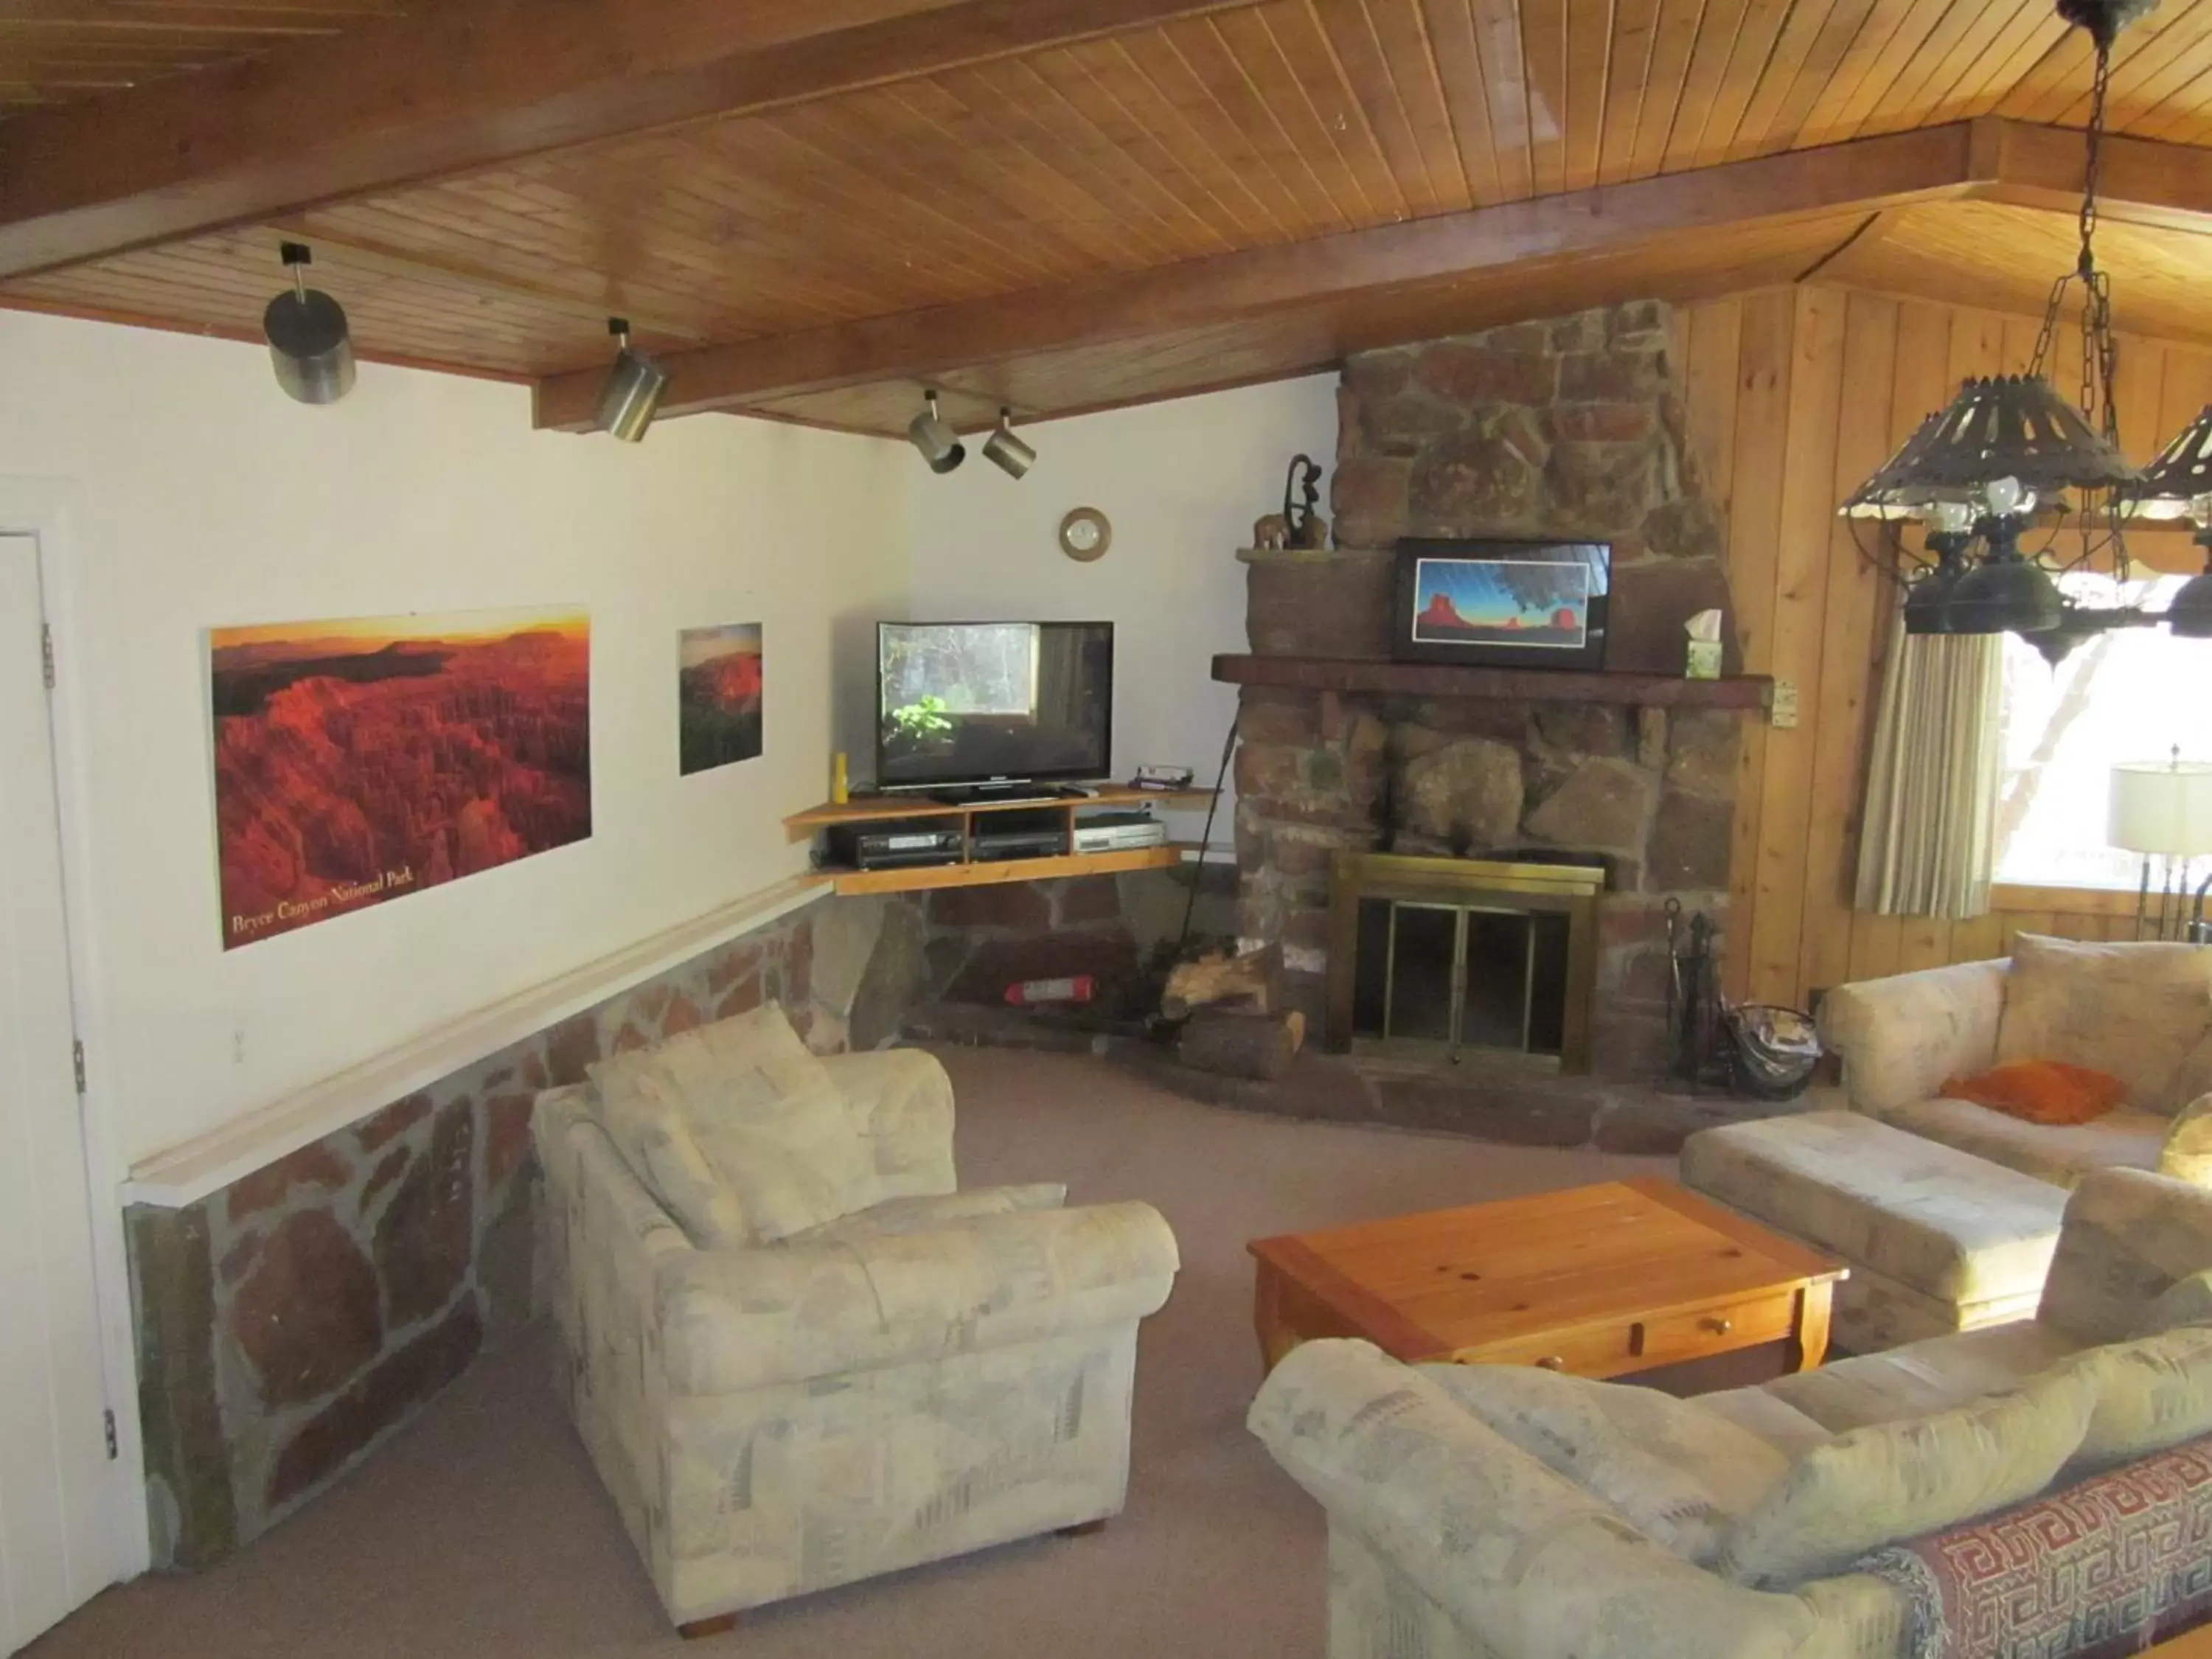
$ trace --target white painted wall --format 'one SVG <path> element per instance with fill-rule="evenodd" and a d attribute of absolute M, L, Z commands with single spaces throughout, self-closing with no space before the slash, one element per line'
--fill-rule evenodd
<path fill-rule="evenodd" d="M 717 416 L 666 422 L 640 446 L 532 432 L 525 389 L 368 364 L 342 404 L 308 410 L 279 393 L 259 348 L 0 311 L 0 477 L 55 479 L 73 514 L 62 650 L 78 654 L 79 738 L 89 799 L 89 915 L 76 921 L 96 957 L 116 1154 L 131 1163 L 236 1118 L 434 1027 L 764 886 L 805 866 L 777 820 L 823 794 L 832 733 L 833 639 L 845 676 L 840 738 L 864 752 L 872 693 L 872 622 L 906 609 L 908 488 L 919 469 L 903 446 Z M 216 896 L 204 633 L 211 625 L 576 603 L 592 612 L 594 834 L 588 842 L 225 953 Z M 679 627 L 758 619 L 766 625 L 766 755 L 688 780 L 676 775 L 675 660 Z"/>
<path fill-rule="evenodd" d="M 955 473 L 937 478 L 915 465 L 908 497 L 912 532 L 911 615 L 919 619 L 1109 619 L 1116 623 L 1114 766 L 1123 778 L 1144 763 L 1187 764 L 1210 785 L 1236 706 L 1235 690 L 1210 679 L 1212 655 L 1244 650 L 1245 570 L 1233 553 L 1249 543 L 1253 520 L 1279 508 L 1290 457 L 1303 452 L 1333 471 L 1336 430 L 1334 374 L 1050 422 L 1026 430 L 1040 457 L 1028 477 L 1016 483 L 982 459 L 972 437 L 969 460 Z M 1055 532 L 1064 514 L 1079 505 L 1102 509 L 1114 526 L 1111 550 L 1091 564 L 1070 560 L 1059 550 Z M 1231 840 L 1232 804 L 1225 798 L 1213 829 L 1217 845 Z M 1176 815 L 1176 833 L 1194 840 L 1201 820 Z"/>

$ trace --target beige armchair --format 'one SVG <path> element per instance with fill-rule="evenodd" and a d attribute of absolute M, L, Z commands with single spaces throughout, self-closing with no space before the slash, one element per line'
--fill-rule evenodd
<path fill-rule="evenodd" d="M 577 1427 L 674 1623 L 696 1634 L 743 1609 L 1005 1541 L 1103 1521 L 1124 1502 L 1137 1322 L 1164 1302 L 1178 1265 L 1174 1238 L 1157 1212 L 1138 1202 L 1063 1209 L 1058 1186 L 955 1191 L 951 1084 L 933 1057 L 908 1050 L 820 1060 L 806 1054 L 777 1012 L 767 1009 L 595 1068 L 592 1084 L 540 1095 L 532 1127 L 545 1175 L 540 1267 L 563 1346 L 563 1390 Z"/>
<path fill-rule="evenodd" d="M 1838 987 L 1823 999 L 1818 1024 L 1826 1045 L 1843 1056 L 1844 1088 L 1851 1108 L 1911 1133 L 2069 1188 L 2100 1167 L 2139 1168 L 2194 1180 L 2212 1177 L 2212 949 L 2158 944 L 2086 944 L 2021 935 L 2013 959 L 1960 964 Z M 2038 1126 L 1942 1093 L 1944 1082 L 2025 1059 L 2060 1060 L 2116 1073 L 2130 1085 L 2128 1103 L 2103 1117 L 2079 1126 Z"/>

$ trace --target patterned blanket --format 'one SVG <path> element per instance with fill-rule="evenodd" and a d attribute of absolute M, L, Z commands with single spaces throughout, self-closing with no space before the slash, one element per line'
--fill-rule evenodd
<path fill-rule="evenodd" d="M 1879 1553 L 1856 1566 L 1905 1588 L 1914 1603 L 1905 1650 L 1908 1659 L 2105 1659 L 2130 1655 L 2212 1616 L 2212 1436 L 2127 1464 L 1988 1517 Z"/>

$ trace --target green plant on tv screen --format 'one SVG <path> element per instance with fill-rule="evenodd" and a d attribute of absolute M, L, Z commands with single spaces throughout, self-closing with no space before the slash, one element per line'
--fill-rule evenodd
<path fill-rule="evenodd" d="M 950 731 L 953 723 L 945 716 L 946 702 L 943 697 L 931 695 L 891 710 L 891 720 L 901 733 L 910 738 L 918 738 L 928 734 Z"/>

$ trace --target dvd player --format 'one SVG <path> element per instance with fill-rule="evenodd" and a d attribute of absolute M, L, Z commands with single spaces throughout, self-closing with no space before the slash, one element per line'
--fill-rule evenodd
<path fill-rule="evenodd" d="M 973 838 L 972 856 L 975 861 L 995 861 L 1057 855 L 1066 851 L 1066 831 L 1055 827 L 1049 829 L 1027 829 L 979 830 Z"/>
<path fill-rule="evenodd" d="M 1146 817 L 1139 821 L 1123 823 L 1079 821 L 1073 830 L 1073 850 L 1079 854 L 1147 848 L 1164 844 L 1167 840 L 1166 825 Z"/>

